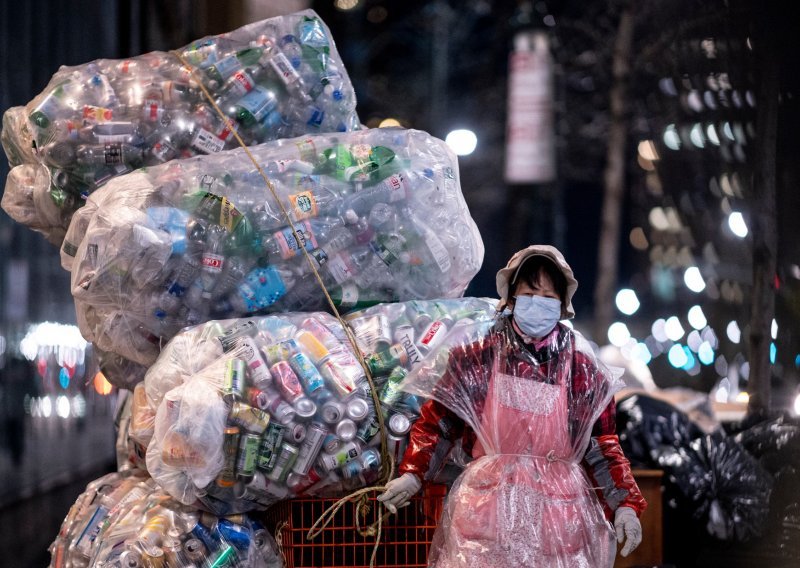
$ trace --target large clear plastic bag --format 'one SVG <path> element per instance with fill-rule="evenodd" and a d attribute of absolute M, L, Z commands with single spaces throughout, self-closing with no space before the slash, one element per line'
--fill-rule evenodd
<path fill-rule="evenodd" d="M 112 473 L 90 483 L 71 508 L 51 548 L 50 568 L 65 568 L 74 567 L 101 568 L 147 566 L 236 566 L 244 568 L 281 568 L 283 564 L 274 539 L 260 523 L 243 515 L 232 518 L 219 518 L 178 503 L 158 489 L 152 479 L 127 473 Z"/>
<path fill-rule="evenodd" d="M 119 177 L 91 196 L 89 206 L 96 209 L 90 220 L 80 216 L 81 236 L 75 223 L 69 233 L 80 240 L 72 266 L 72 290 L 82 335 L 103 349 L 144 365 L 152 364 L 162 344 L 183 327 L 210 320 L 292 310 L 315 311 L 329 307 L 302 249 L 306 250 L 335 302 L 342 310 L 387 301 L 459 297 L 481 266 L 484 250 L 480 235 L 461 194 L 456 158 L 444 143 L 423 132 L 391 128 L 274 141 L 251 150 L 268 175 L 298 232 L 299 241 L 289 227 L 278 204 L 243 149 L 166 164 Z"/>
<path fill-rule="evenodd" d="M 342 495 L 376 481 L 381 465 L 379 420 L 369 384 L 341 324 L 328 313 L 288 314 L 249 319 L 216 321 L 185 330 L 171 340 L 134 394 L 130 434 L 136 442 L 147 446 L 147 469 L 156 481 L 177 500 L 223 514 L 259 509 L 295 495 Z M 491 321 L 495 308 L 494 301 L 471 298 L 381 305 L 347 316 L 372 376 L 387 432 L 388 452 L 398 462 L 407 444 L 407 434 L 418 415 L 420 400 L 397 389 L 404 377 L 426 361 L 421 351 L 477 321 Z M 415 330 L 442 329 L 436 334 L 415 334 Z"/>
<path fill-rule="evenodd" d="M 247 145 L 310 133 L 347 131 L 359 128 L 354 91 L 327 26 L 311 9 L 246 25 L 228 33 L 203 38 L 173 52 L 152 52 L 125 60 L 100 59 L 83 65 L 60 67 L 44 90 L 24 107 L 13 107 L 4 116 L 2 142 L 12 168 L 1 205 L 12 218 L 46 235 L 51 242 L 60 244 L 73 212 L 83 204 L 87 196 L 116 176 L 146 166 L 237 147 L 238 141 L 201 88 L 202 84 Z M 29 176 L 32 165 L 43 166 L 44 175 Z"/>
<path fill-rule="evenodd" d="M 582 336 L 563 327 L 557 341 L 561 342 L 557 354 L 539 365 L 517 338 L 507 318 L 501 317 L 493 324 L 474 324 L 465 329 L 460 342 L 447 341 L 431 364 L 424 363 L 401 384 L 402 391 L 433 398 L 458 415 L 476 433 L 477 441 L 471 453 L 472 460 L 452 487 L 428 557 L 430 567 L 513 566 L 562 567 L 571 566 L 610 567 L 615 553 L 612 531 L 580 461 L 588 447 L 592 426 L 623 384 L 618 373 L 612 373 L 595 356 Z M 570 388 L 571 381 L 580 381 L 580 388 Z"/>

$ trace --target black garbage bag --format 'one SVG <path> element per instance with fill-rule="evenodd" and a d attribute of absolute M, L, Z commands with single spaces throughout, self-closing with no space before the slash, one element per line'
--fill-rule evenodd
<path fill-rule="evenodd" d="M 757 458 L 766 469 L 774 475 L 787 466 L 800 470 L 800 425 L 784 417 L 780 417 L 774 420 L 759 423 L 737 434 L 735 438 L 747 451 Z"/>
<path fill-rule="evenodd" d="M 642 394 L 634 394 L 617 402 L 617 433 L 626 456 L 634 464 L 650 467 L 658 467 L 659 457 L 666 448 L 679 448 L 687 445 L 693 440 L 703 435 L 702 430 L 683 412 L 668 402 Z"/>
<path fill-rule="evenodd" d="M 771 501 L 769 531 L 774 541 L 771 548 L 778 557 L 795 560 L 800 564 L 800 469 L 791 466 L 787 466 L 780 470 L 775 479 L 775 483 Z"/>
<path fill-rule="evenodd" d="M 674 447 L 663 447 L 657 463 L 667 474 L 670 481 L 677 485 L 694 509 L 693 516 L 704 523 L 709 534 L 721 540 L 745 541 L 763 534 L 770 505 L 770 495 L 774 480 L 764 467 L 737 442 L 732 438 L 722 438 L 715 436 L 703 436 L 687 444 Z"/>

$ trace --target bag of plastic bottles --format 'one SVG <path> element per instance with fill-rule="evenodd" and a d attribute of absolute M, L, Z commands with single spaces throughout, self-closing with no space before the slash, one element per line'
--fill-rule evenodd
<path fill-rule="evenodd" d="M 12 168 L 1 205 L 12 218 L 46 235 L 51 242 L 60 244 L 73 212 L 83 204 L 87 196 L 112 178 L 138 168 L 190 156 L 214 153 L 240 145 L 231 131 L 236 130 L 247 145 L 310 133 L 347 131 L 359 128 L 354 91 L 327 26 L 311 9 L 254 23 L 225 34 L 205 37 L 173 52 L 152 52 L 126 60 L 99 59 L 87 64 L 59 68 L 45 89 L 25 107 L 12 107 L 4 117 L 2 141 Z M 229 124 L 221 118 L 214 104 L 231 120 Z"/>
<path fill-rule="evenodd" d="M 147 408 L 134 408 L 130 434 L 147 447 L 147 470 L 168 493 L 180 501 L 223 515 L 266 507 L 278 501 L 300 494 L 325 495 L 346 493 L 376 481 L 381 466 L 379 420 L 368 381 L 340 322 L 326 313 L 288 314 L 241 320 L 214 321 L 185 330 L 170 341 L 143 381 Z M 377 306 L 349 318 L 373 379 L 387 431 L 388 450 L 397 462 L 406 446 L 406 436 L 418 414 L 418 400 L 396 389 L 408 372 L 424 362 L 422 353 L 449 333 L 457 333 L 470 322 L 490 320 L 494 314 L 493 301 L 467 298 L 432 302 L 414 302 Z M 437 335 L 415 335 L 415 329 L 441 328 Z M 141 387 L 137 386 L 135 404 Z"/>
<path fill-rule="evenodd" d="M 80 240 L 72 264 L 72 291 L 82 335 L 103 349 L 144 365 L 153 363 L 161 346 L 181 328 L 210 320 L 292 310 L 313 311 L 330 309 L 310 265 L 314 266 L 341 311 L 380 302 L 459 297 L 482 265 L 483 244 L 460 191 L 456 158 L 444 143 L 420 131 L 389 128 L 282 140 L 255 147 L 250 150 L 266 171 L 297 232 L 293 233 L 272 193 L 243 149 L 165 164 L 116 178 L 90 197 L 91 218 L 72 225 L 69 236 Z"/>
<path fill-rule="evenodd" d="M 399 388 L 405 392 L 434 399 L 464 423 L 459 426 L 464 451 L 472 458 L 451 489 L 428 555 L 429 565 L 452 567 L 493 566 L 611 566 L 615 552 L 614 536 L 583 464 L 589 446 L 592 427 L 624 382 L 596 358 L 585 338 L 563 325 L 541 345 L 526 347 L 513 330 L 507 317 L 499 317 L 495 322 L 473 323 L 438 347 L 440 353 L 410 373 Z M 404 458 L 406 465 L 428 458 L 437 438 L 448 436 L 435 408 L 427 407 L 419 420 L 436 421 L 414 431 Z"/>
<path fill-rule="evenodd" d="M 244 515 L 221 518 L 182 505 L 163 493 L 150 478 L 122 473 L 112 473 L 90 483 L 71 508 L 51 548 L 51 568 L 85 567 L 124 568 L 212 566 L 238 566 L 244 568 L 281 568 L 283 564 L 274 539 L 261 523 Z"/>

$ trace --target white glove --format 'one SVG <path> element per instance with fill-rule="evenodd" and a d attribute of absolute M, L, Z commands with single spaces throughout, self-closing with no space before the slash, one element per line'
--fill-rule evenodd
<path fill-rule="evenodd" d="M 388 483 L 384 492 L 376 498 L 383 503 L 391 513 L 396 513 L 398 508 L 405 506 L 409 501 L 421 488 L 422 484 L 418 477 L 412 473 L 406 473 L 398 478 L 392 480 Z"/>
<path fill-rule="evenodd" d="M 621 555 L 625 557 L 638 547 L 642 539 L 642 528 L 635 511 L 629 507 L 620 507 L 615 511 L 614 526 L 618 543 L 626 542 L 621 551 Z"/>

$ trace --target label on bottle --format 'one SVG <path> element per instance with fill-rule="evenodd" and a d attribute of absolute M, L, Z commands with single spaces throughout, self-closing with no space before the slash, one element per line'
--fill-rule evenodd
<path fill-rule="evenodd" d="M 309 107 L 310 112 L 309 117 L 306 123 L 308 125 L 317 128 L 319 128 L 324 120 L 325 112 L 317 107 Z"/>
<path fill-rule="evenodd" d="M 297 219 L 300 220 L 306 219 L 311 217 L 315 217 L 319 214 L 317 201 L 315 195 L 310 191 L 305 191 L 295 194 L 289 195 L 289 199 Z"/>
<path fill-rule="evenodd" d="M 238 104 L 252 115 L 256 121 L 260 121 L 264 117 L 270 112 L 274 110 L 277 104 L 275 97 L 272 93 L 263 87 L 256 85 L 251 91 L 240 100 Z"/>
<path fill-rule="evenodd" d="M 227 79 L 242 68 L 242 67 L 238 59 L 235 55 L 230 55 L 221 59 L 214 64 L 214 67 L 216 71 L 223 80 Z"/>
<path fill-rule="evenodd" d="M 291 64 L 286 56 L 281 51 L 268 61 L 274 70 L 287 86 L 293 83 L 299 79 L 299 75 L 295 68 Z"/>
<path fill-rule="evenodd" d="M 296 256 L 301 248 L 304 247 L 310 252 L 318 246 L 316 239 L 313 234 L 310 224 L 306 221 L 295 225 L 297 238 L 291 228 L 291 226 L 274 233 L 274 237 L 279 247 L 282 259 L 290 259 Z"/>
<path fill-rule="evenodd" d="M 315 145 L 312 139 L 309 138 L 296 143 L 300 156 L 301 160 L 311 163 L 316 163 L 318 159 Z"/>
<path fill-rule="evenodd" d="M 173 159 L 177 156 L 177 150 L 171 143 L 166 140 L 161 140 L 154 145 L 151 151 L 153 156 L 160 161 L 163 162 L 169 161 Z"/>
<path fill-rule="evenodd" d="M 224 256 L 208 253 L 204 253 L 202 257 L 202 266 L 207 269 L 215 273 L 221 272 L 224 262 Z"/>
<path fill-rule="evenodd" d="M 392 175 L 382 182 L 382 185 L 390 190 L 389 197 L 389 201 L 390 203 L 402 200 L 406 200 L 408 197 L 408 183 L 405 177 L 402 174 L 398 173 Z"/>
<path fill-rule="evenodd" d="M 224 147 L 224 141 L 205 129 L 201 128 L 195 134 L 191 143 L 191 146 L 200 151 L 209 154 L 220 152 Z"/>
<path fill-rule="evenodd" d="M 355 276 L 356 272 L 350 263 L 346 253 L 339 253 L 327 262 L 328 271 L 338 284 L 351 280 Z"/>
<path fill-rule="evenodd" d="M 449 253 L 437 235 L 433 231 L 429 229 L 425 231 L 425 240 L 426 244 L 441 272 L 446 273 L 451 269 L 451 261 Z"/>
<path fill-rule="evenodd" d="M 113 118 L 113 112 L 111 109 L 97 106 L 88 105 L 84 105 L 82 114 L 84 121 L 88 124 L 93 124 L 111 121 Z"/>
<path fill-rule="evenodd" d="M 354 307 L 358 303 L 359 295 L 358 287 L 352 283 L 341 285 L 341 298 L 338 306 L 347 309 Z"/>
<path fill-rule="evenodd" d="M 200 191 L 188 197 L 192 201 L 196 201 L 194 211 L 197 216 L 214 223 L 218 224 L 231 233 L 236 228 L 243 217 L 230 200 L 225 197 L 204 191 Z"/>
<path fill-rule="evenodd" d="M 246 71 L 242 69 L 236 72 L 230 80 L 230 90 L 237 96 L 243 96 L 253 90 L 255 83 L 252 78 L 248 75 Z"/>
<path fill-rule="evenodd" d="M 123 163 L 123 157 L 121 145 L 118 143 L 111 143 L 109 144 L 105 144 L 104 149 L 104 157 L 106 165 L 110 165 L 119 164 Z"/>

